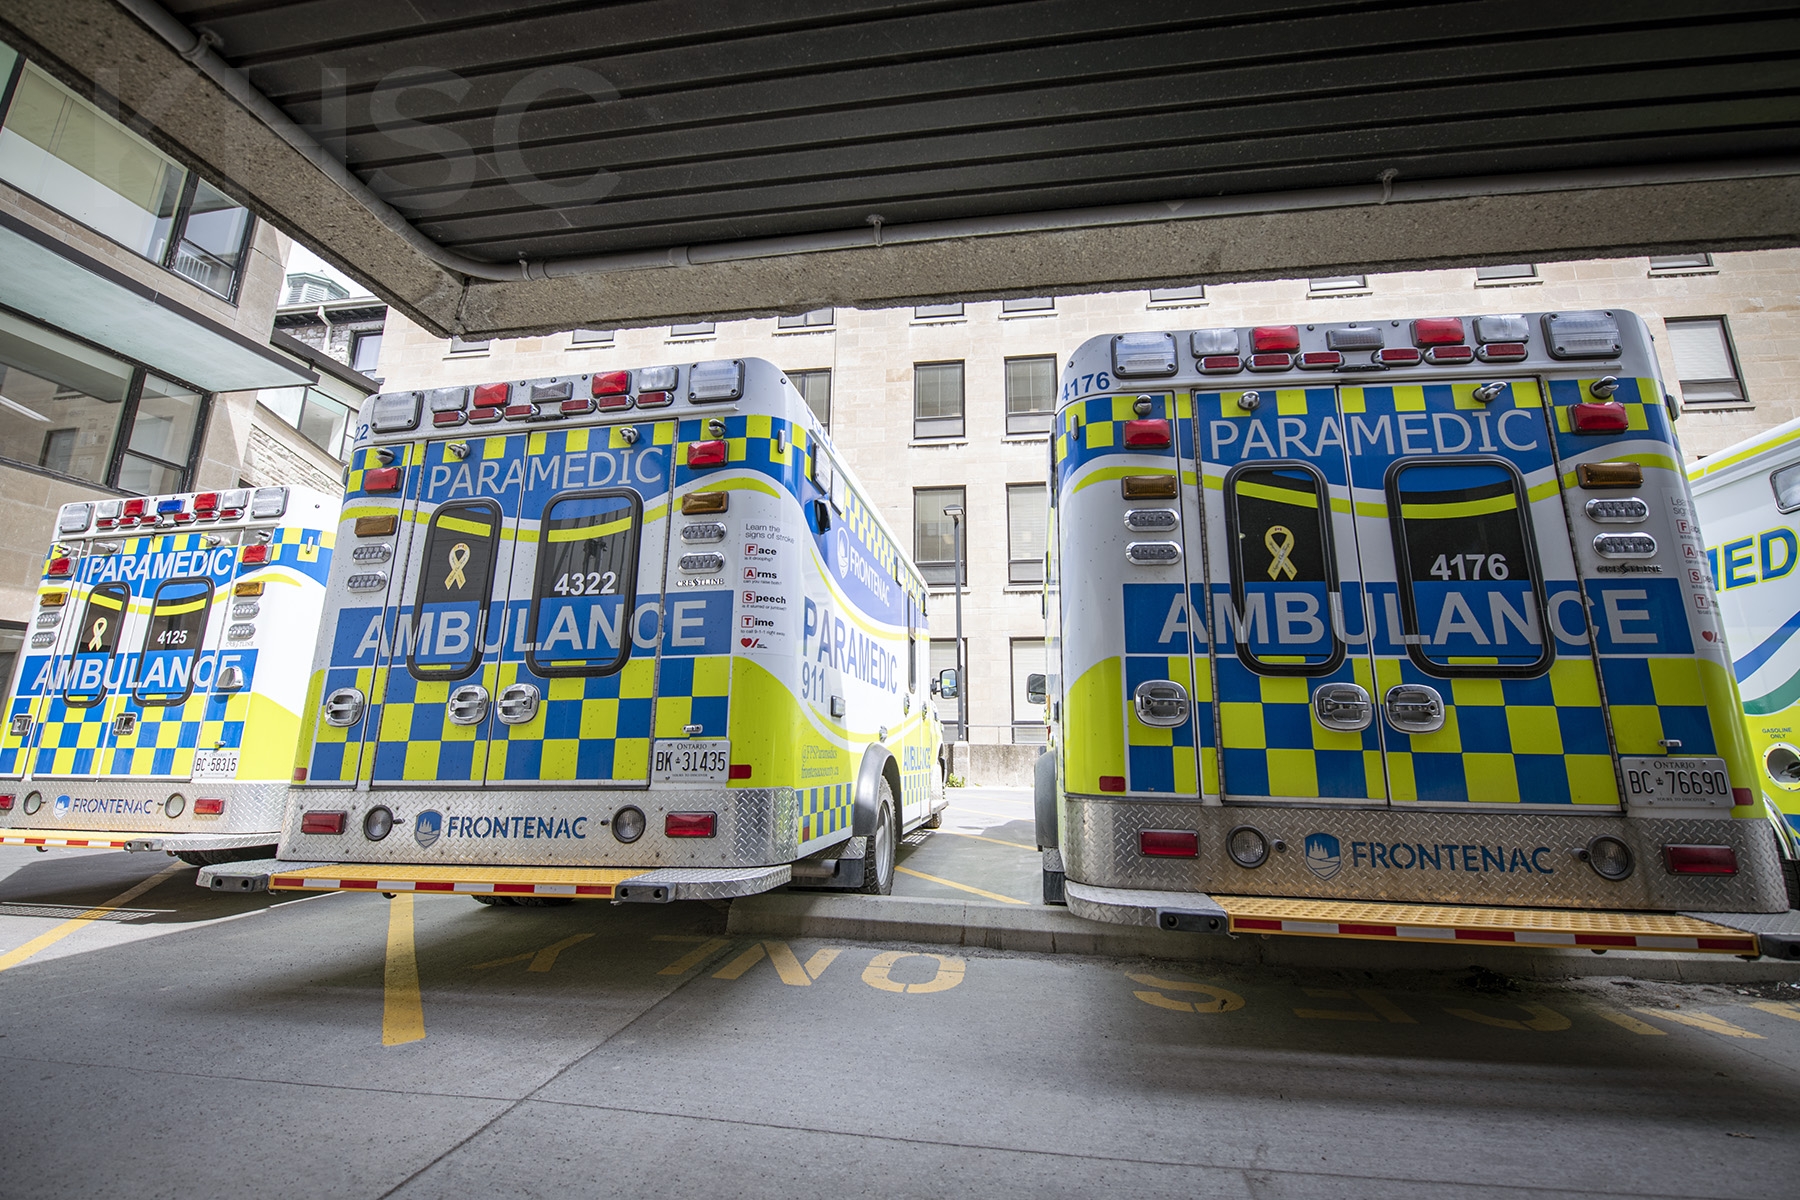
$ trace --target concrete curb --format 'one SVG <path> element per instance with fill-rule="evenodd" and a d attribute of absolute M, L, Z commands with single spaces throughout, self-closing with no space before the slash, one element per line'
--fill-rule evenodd
<path fill-rule="evenodd" d="M 1515 949 L 1267 935 L 1222 937 L 1095 923 L 1060 908 L 1010 905 L 991 902 L 775 892 L 732 901 L 727 928 L 734 935 L 947 945 L 1000 951 L 1196 961 L 1226 966 L 1395 972 L 1462 970 L 1475 965 L 1516 977 L 1559 979 L 1582 976 L 1621 976 L 1689 983 L 1800 982 L 1800 963 L 1621 950 L 1598 954 L 1582 950 Z"/>

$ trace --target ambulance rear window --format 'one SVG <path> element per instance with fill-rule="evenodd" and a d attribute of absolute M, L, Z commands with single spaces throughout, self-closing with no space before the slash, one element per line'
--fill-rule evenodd
<path fill-rule="evenodd" d="M 622 669 L 631 652 L 639 526 L 642 519 L 642 500 L 636 492 L 622 489 L 564 494 L 546 505 L 541 524 L 530 623 L 527 668 L 543 677 L 608 675 Z"/>
<path fill-rule="evenodd" d="M 1320 676 L 1336 670 L 1345 652 L 1330 615 L 1336 580 L 1327 482 L 1309 465 L 1279 463 L 1237 467 L 1228 474 L 1224 484 L 1230 551 L 1232 611 L 1227 618 L 1241 661 L 1259 674 Z"/>
<path fill-rule="evenodd" d="M 489 500 L 442 504 L 433 515 L 426 534 L 407 656 L 408 671 L 417 679 L 458 680 L 474 671 L 481 661 L 485 618 L 488 610 L 502 522 L 500 507 Z"/>
<path fill-rule="evenodd" d="M 64 692 L 65 703 L 77 707 L 88 707 L 99 703 L 106 695 L 105 670 L 116 651 L 130 598 L 130 588 L 121 582 L 97 585 L 89 594 L 78 630 L 71 665 Z"/>
<path fill-rule="evenodd" d="M 1545 603 L 1529 517 L 1529 500 L 1523 479 L 1512 465 L 1496 460 L 1403 461 L 1390 470 L 1386 487 L 1399 581 L 1402 624 L 1411 660 L 1425 672 L 1437 676 L 1530 676 L 1547 670 L 1554 655 L 1554 643 L 1543 636 Z"/>
<path fill-rule="evenodd" d="M 207 578 L 174 579 L 161 584 L 154 595 L 143 650 L 137 667 L 134 699 L 142 705 L 171 706 L 185 702 L 193 688 L 193 669 L 203 645 L 211 608 L 213 585 Z"/>

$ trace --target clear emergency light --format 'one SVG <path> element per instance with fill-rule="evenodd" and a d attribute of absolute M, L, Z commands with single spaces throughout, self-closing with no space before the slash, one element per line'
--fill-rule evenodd
<path fill-rule="evenodd" d="M 1542 319 L 1550 353 L 1558 359 L 1615 357 L 1622 352 L 1622 342 L 1619 323 L 1611 311 L 1577 311 L 1545 314 Z"/>
<path fill-rule="evenodd" d="M 288 489 L 284 487 L 263 487 L 255 490 L 250 501 L 250 516 L 254 519 L 269 519 L 281 517 L 285 512 L 288 501 Z"/>
<path fill-rule="evenodd" d="M 641 369 L 638 373 L 637 385 L 640 392 L 664 392 L 673 391 L 678 382 L 678 369 L 673 366 L 660 367 Z"/>
<path fill-rule="evenodd" d="M 742 398 L 744 382 L 744 366 L 741 360 L 720 360 L 695 364 L 689 372 L 689 399 L 696 403 L 732 401 Z"/>
<path fill-rule="evenodd" d="M 398 392 L 376 395 L 370 407 L 370 428 L 377 433 L 402 432 L 417 428 L 419 424 L 422 392 Z"/>
<path fill-rule="evenodd" d="M 58 532 L 64 534 L 85 532 L 90 522 L 91 505 L 87 503 L 73 503 L 62 506 L 58 520 Z"/>
<path fill-rule="evenodd" d="M 1196 358 L 1204 358 L 1209 356 L 1234 355 L 1239 354 L 1239 338 L 1237 329 L 1224 328 L 1193 331 L 1190 336 L 1190 348 Z"/>
<path fill-rule="evenodd" d="M 1176 373 L 1177 361 L 1173 335 L 1166 333 L 1119 334 L 1113 338 L 1112 354 L 1115 373 L 1126 378 L 1168 376 Z"/>

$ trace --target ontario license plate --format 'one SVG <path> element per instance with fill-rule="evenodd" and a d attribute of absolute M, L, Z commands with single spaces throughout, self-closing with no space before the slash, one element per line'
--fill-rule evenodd
<path fill-rule="evenodd" d="M 1622 757 L 1621 762 L 1625 779 L 1627 803 L 1729 807 L 1733 802 L 1732 789 L 1724 760 L 1717 758 L 1645 757 Z"/>
<path fill-rule="evenodd" d="M 730 742 L 721 740 L 661 740 L 653 745 L 652 780 L 658 782 L 726 782 L 728 775 Z"/>
<path fill-rule="evenodd" d="M 227 779 L 235 777 L 238 764 L 238 750 L 199 750 L 195 753 L 191 775 L 192 779 Z"/>

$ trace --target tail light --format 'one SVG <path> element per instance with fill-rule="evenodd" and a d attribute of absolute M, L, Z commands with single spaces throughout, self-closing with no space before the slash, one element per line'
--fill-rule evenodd
<path fill-rule="evenodd" d="M 55 558 L 50 561 L 46 573 L 50 578 L 68 578 L 72 573 L 72 559 L 65 556 Z"/>
<path fill-rule="evenodd" d="M 510 389 L 507 383 L 494 383 L 475 387 L 473 404 L 478 407 L 504 408 L 510 400 Z"/>
<path fill-rule="evenodd" d="M 1169 422 L 1164 419 L 1128 420 L 1125 425 L 1124 444 L 1128 449 L 1153 449 L 1168 448 L 1172 443 L 1172 435 Z"/>
<path fill-rule="evenodd" d="M 1251 332 L 1253 350 L 1257 352 L 1289 352 L 1298 351 L 1300 342 L 1298 327 L 1293 325 L 1285 326 L 1255 327 Z"/>
<path fill-rule="evenodd" d="M 301 825 L 301 832 L 305 834 L 318 834 L 341 835 L 344 831 L 348 813 L 344 811 L 314 811 L 304 812 Z"/>
<path fill-rule="evenodd" d="M 1615 400 L 1601 403 L 1576 403 L 1571 410 L 1571 423 L 1575 432 L 1592 434 L 1625 432 L 1628 427 L 1628 415 L 1623 405 Z"/>
<path fill-rule="evenodd" d="M 1198 857 L 1198 833 L 1190 831 L 1146 830 L 1139 833 L 1140 854 L 1151 857 Z"/>
<path fill-rule="evenodd" d="M 594 374 L 591 380 L 591 395 L 597 397 L 620 395 L 630 391 L 630 375 L 628 371 L 614 371 Z"/>
<path fill-rule="evenodd" d="M 1734 849 L 1729 846 L 1703 845 L 1664 845 L 1663 850 L 1666 869 L 1672 874 L 1699 875 L 1736 875 L 1738 867 Z"/>
<path fill-rule="evenodd" d="M 197 798 L 194 803 L 193 810 L 196 815 L 222 815 L 225 801 L 219 798 Z"/>
<path fill-rule="evenodd" d="M 724 465 L 727 461 L 727 443 L 721 439 L 708 441 L 688 443 L 686 454 L 686 464 L 689 468 L 710 467 Z"/>
<path fill-rule="evenodd" d="M 269 547 L 265 544 L 256 544 L 243 547 L 240 554 L 240 562 L 244 565 L 257 565 L 267 563 L 269 556 Z"/>
<path fill-rule="evenodd" d="M 1460 318 L 1433 318 L 1413 321 L 1413 339 L 1415 346 L 1425 347 L 1462 344 L 1465 339 L 1464 325 Z"/>
<path fill-rule="evenodd" d="M 366 470 L 363 475 L 363 491 L 370 493 L 387 493 L 399 491 L 402 477 L 402 469 L 396 465 Z"/>
<path fill-rule="evenodd" d="M 712 811 L 702 813 L 668 813 L 665 819 L 665 835 L 669 837 L 708 838 L 715 836 L 716 816 Z"/>
<path fill-rule="evenodd" d="M 14 805 L 15 799 L 14 795 L 8 794 L 0 794 L 0 811 L 11 811 Z"/>

